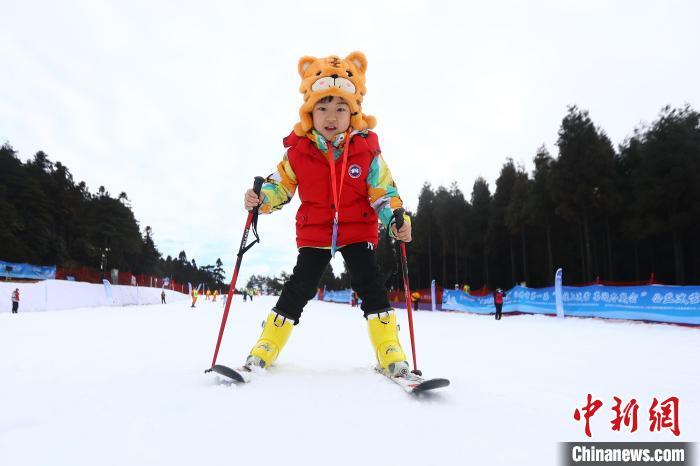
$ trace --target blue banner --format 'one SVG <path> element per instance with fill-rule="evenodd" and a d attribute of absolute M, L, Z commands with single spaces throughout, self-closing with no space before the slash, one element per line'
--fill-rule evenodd
<path fill-rule="evenodd" d="M 323 301 L 342 303 L 350 303 L 351 301 L 352 289 L 348 289 L 346 290 L 339 290 L 335 291 L 327 290 L 324 293 L 323 297 Z"/>
<path fill-rule="evenodd" d="M 39 266 L 23 263 L 15 263 L 0 261 L 0 277 L 18 278 L 44 280 L 47 279 L 54 279 L 56 274 L 56 266 Z"/>
<path fill-rule="evenodd" d="M 562 286 L 563 307 L 565 316 L 594 317 L 652 321 L 700 325 L 700 286 L 675 286 L 657 285 L 622 287 L 593 285 L 584 287 Z M 508 291 L 504 303 L 503 312 L 518 312 L 556 315 L 554 287 L 536 289 L 517 286 Z M 448 310 L 472 312 L 486 314 L 496 312 L 492 296 L 475 297 L 458 290 L 445 290 L 443 296 L 443 309 Z"/>

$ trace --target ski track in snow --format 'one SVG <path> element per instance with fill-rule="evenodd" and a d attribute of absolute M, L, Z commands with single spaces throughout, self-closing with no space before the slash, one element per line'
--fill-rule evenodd
<path fill-rule="evenodd" d="M 361 311 L 345 305 L 311 301 L 274 369 L 243 387 L 216 383 L 217 375 L 202 373 L 210 365 L 224 306 L 200 299 L 195 310 L 185 301 L 162 305 L 73 309 L 64 311 L 0 314 L 0 465 L 257 465 L 557 465 L 559 441 L 586 441 L 583 422 L 573 420 L 574 409 L 583 407 L 589 392 L 604 405 L 590 420 L 594 441 L 698 441 L 700 436 L 700 374 L 696 360 L 700 350 L 700 329 L 591 319 L 558 319 L 542 316 L 507 316 L 500 321 L 482 315 L 421 312 L 414 314 L 418 363 L 426 377 L 449 377 L 452 386 L 414 398 L 372 370 L 374 359 Z M 260 333 L 260 324 L 276 299 L 262 296 L 244 304 L 238 295 L 233 304 L 217 363 L 238 367 Z M 680 438 L 667 431 L 649 432 L 648 410 L 654 397 L 663 400 L 672 395 L 680 397 Z M 636 433 L 611 431 L 613 396 L 639 401 L 639 427 Z M 406 311 L 398 310 L 403 347 L 411 359 Z"/>

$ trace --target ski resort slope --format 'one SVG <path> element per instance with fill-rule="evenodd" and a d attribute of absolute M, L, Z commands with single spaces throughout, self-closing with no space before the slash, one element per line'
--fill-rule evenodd
<path fill-rule="evenodd" d="M 491 317 L 453 313 L 417 312 L 415 318 L 418 365 L 427 377 L 448 377 L 453 385 L 422 397 L 412 397 L 372 370 L 373 358 L 360 309 L 344 305 L 311 301 L 274 369 L 244 387 L 218 384 L 215 375 L 202 373 L 210 365 L 223 307 L 200 299 L 195 310 L 186 301 L 172 304 L 98 308 L 0 315 L 0 465 L 273 465 L 558 465 L 558 441 L 586 441 L 583 422 L 573 420 L 574 409 L 584 407 L 589 392 L 604 405 L 591 419 L 592 441 L 696 441 L 700 439 L 700 373 L 697 362 L 700 351 L 700 329 L 674 326 L 523 315 L 496 321 Z M 235 297 L 218 360 L 219 364 L 239 365 L 260 333 L 260 324 L 275 301 L 265 296 L 246 303 Z M 654 397 L 661 401 L 673 395 L 680 397 L 680 437 L 668 431 L 649 432 L 648 410 Z M 611 431 L 613 396 L 639 401 L 638 431 Z M 406 313 L 398 310 L 404 349 L 410 353 Z"/>

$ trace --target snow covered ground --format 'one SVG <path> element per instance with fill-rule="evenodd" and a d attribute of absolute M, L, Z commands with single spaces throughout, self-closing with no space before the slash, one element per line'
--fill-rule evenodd
<path fill-rule="evenodd" d="M 589 393 L 605 405 L 590 419 L 594 441 L 696 441 L 700 439 L 700 330 L 696 328 L 584 319 L 559 320 L 542 316 L 505 316 L 501 322 L 481 315 L 420 312 L 415 315 L 418 364 L 426 375 L 451 378 L 452 386 L 418 399 L 372 371 L 373 359 L 360 310 L 344 305 L 312 301 L 273 371 L 245 386 L 224 386 L 202 371 L 210 365 L 223 307 L 200 299 L 195 310 L 185 301 L 162 305 L 92 308 L 0 315 L 0 465 L 291 465 L 558 465 L 558 441 L 585 441 L 584 424 L 573 419 L 574 410 L 583 406 Z M 245 303 L 235 298 L 219 358 L 220 364 L 239 365 L 260 333 L 260 324 L 275 299 L 264 297 Z M 680 438 L 667 431 L 649 432 L 648 411 L 653 397 L 664 400 L 673 394 L 680 398 Z M 613 396 L 639 400 L 639 427 L 636 433 L 611 431 Z M 410 351 L 405 311 L 399 311 L 404 348 Z"/>
<path fill-rule="evenodd" d="M 161 302 L 161 288 L 142 287 L 118 285 L 109 285 L 109 289 L 102 284 L 61 280 L 44 280 L 36 282 L 25 282 L 21 283 L 0 281 L 0 313 L 11 312 L 11 305 L 10 298 L 13 291 L 18 288 L 20 295 L 20 312 L 43 311 L 50 311 L 88 307 L 113 306 L 156 304 Z M 190 296 L 171 290 L 164 290 L 166 294 L 166 301 L 188 300 Z"/>

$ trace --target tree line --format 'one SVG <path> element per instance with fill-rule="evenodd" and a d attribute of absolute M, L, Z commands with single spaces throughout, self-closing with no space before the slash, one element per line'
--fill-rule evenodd
<path fill-rule="evenodd" d="M 616 150 L 603 130 L 595 125 L 587 111 L 571 105 L 558 130 L 557 153 L 554 157 L 543 145 L 535 152 L 532 174 L 508 158 L 503 165 L 493 190 L 482 177 L 473 183 L 471 195 L 467 198 L 454 181 L 449 188 L 440 186 L 435 189 L 427 183 L 423 186 L 413 218 L 413 241 L 410 245 L 409 262 L 412 287 L 429 287 L 432 278 L 445 287 L 467 284 L 473 289 L 483 287 L 507 287 L 523 282 L 532 287 L 551 286 L 556 268 L 563 267 L 565 283 L 586 283 L 601 280 L 611 282 L 647 281 L 652 274 L 656 282 L 679 285 L 700 283 L 700 115 L 688 106 L 681 108 L 664 107 L 653 123 L 639 126 Z M 395 267 L 396 257 L 385 241 L 381 259 L 385 270 Z M 388 279 L 393 286 L 399 285 L 395 274 Z"/>
<path fill-rule="evenodd" d="M 690 105 L 680 108 L 664 107 L 654 122 L 642 125 L 615 149 L 604 130 L 594 124 L 588 112 L 571 105 L 558 130 L 557 153 L 553 156 L 543 145 L 535 151 L 532 174 L 506 158 L 493 188 L 482 178 L 477 178 L 468 198 L 454 181 L 449 187 L 424 185 L 412 216 L 413 237 L 408 256 L 412 288 L 428 288 L 433 278 L 443 287 L 468 284 L 472 289 L 506 287 L 522 282 L 534 287 L 551 286 L 555 269 L 562 266 L 566 283 L 647 281 L 651 275 L 658 282 L 681 285 L 700 283 L 700 116 Z M 150 226 L 141 233 L 125 192 L 114 198 L 102 187 L 93 195 L 82 181 L 76 184 L 67 168 L 59 162 L 52 163 L 44 152 L 37 152 L 32 160 L 22 163 L 8 142 L 0 148 L 0 258 L 16 262 L 117 268 L 135 273 L 168 276 L 179 282 L 203 283 L 210 288 L 225 286 L 221 260 L 201 268 L 182 251 L 177 258 L 163 258 L 153 242 Z M 394 246 L 382 229 L 378 253 L 389 287 L 401 288 L 401 275 Z M 278 292 L 288 276 L 284 271 L 280 277 L 252 276 L 246 286 Z M 347 270 L 336 277 L 329 265 L 319 285 L 333 290 L 350 287 Z"/>
<path fill-rule="evenodd" d="M 166 277 L 180 283 L 205 284 L 208 288 L 225 287 L 223 264 L 219 258 L 214 265 L 198 266 L 195 259 L 188 260 L 184 250 L 176 258 L 168 256 L 164 259 L 153 241 L 153 230 L 147 225 L 142 233 L 133 213 L 127 194 L 123 191 L 115 198 L 101 185 L 96 193 L 91 193 L 83 181 L 76 184 L 68 168 L 60 162 L 52 162 L 44 151 L 37 152 L 32 159 L 22 162 L 9 142 L 0 148 L 0 217 L 2 224 L 0 231 L 0 259 L 11 262 L 24 262 L 36 265 L 57 265 L 70 269 L 86 266 L 105 272 L 113 268 L 138 274 Z"/>
<path fill-rule="evenodd" d="M 289 273 L 282 271 L 279 276 L 252 275 L 246 284 L 246 288 L 258 289 L 267 294 L 280 295 L 284 284 L 290 277 Z M 318 285 L 319 289 L 338 290 L 351 288 L 350 276 L 346 268 L 341 272 L 339 276 L 335 275 L 331 264 L 329 263 L 323 273 Z"/>

